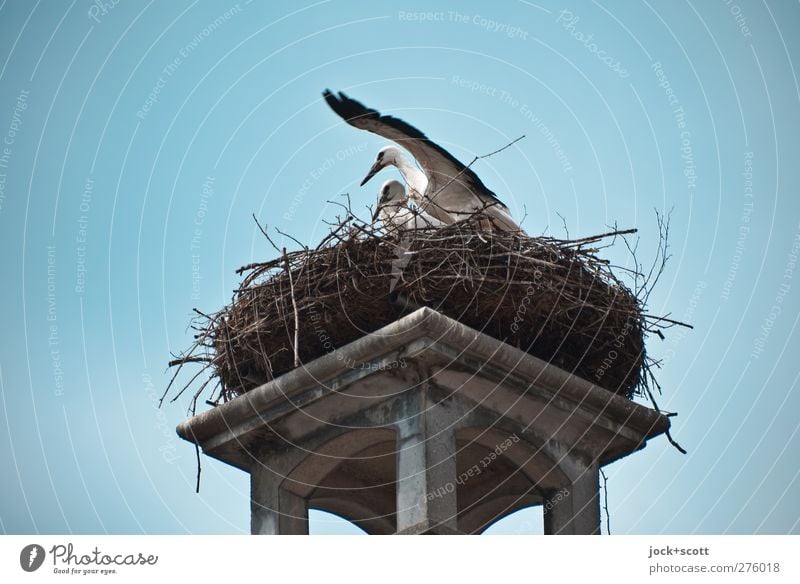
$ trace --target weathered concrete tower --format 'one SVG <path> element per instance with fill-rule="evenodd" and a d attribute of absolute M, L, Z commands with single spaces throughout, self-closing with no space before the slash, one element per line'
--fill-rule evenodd
<path fill-rule="evenodd" d="M 600 516 L 598 475 L 600 467 L 644 447 L 647 440 L 669 428 L 669 419 L 425 307 L 381 329 L 216 408 L 189 419 L 178 427 L 179 436 L 200 445 L 205 453 L 251 474 L 251 529 L 254 534 L 308 534 L 308 508 L 319 508 L 345 517 L 372 534 L 438 534 L 479 533 L 498 519 L 530 505 L 544 505 L 546 534 L 594 534 L 600 531 Z"/>

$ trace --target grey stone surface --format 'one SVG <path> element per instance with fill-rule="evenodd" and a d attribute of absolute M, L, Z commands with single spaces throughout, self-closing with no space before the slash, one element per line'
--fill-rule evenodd
<path fill-rule="evenodd" d="M 206 454 L 251 473 L 251 527 L 254 534 L 307 534 L 309 507 L 322 509 L 348 518 L 369 533 L 479 533 L 503 516 L 530 505 L 544 505 L 546 534 L 599 534 L 598 471 L 602 466 L 644 447 L 647 440 L 666 431 L 669 419 L 425 307 L 393 323 L 223 405 L 193 417 L 178 426 L 178 435 L 201 446 Z"/>

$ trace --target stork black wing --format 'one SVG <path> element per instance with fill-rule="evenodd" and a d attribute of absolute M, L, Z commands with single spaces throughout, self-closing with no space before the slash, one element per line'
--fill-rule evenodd
<path fill-rule="evenodd" d="M 359 129 L 365 130 L 393 141 L 410 152 L 422 167 L 432 185 L 434 191 L 445 185 L 455 177 L 458 182 L 468 186 L 472 192 L 483 194 L 499 201 L 494 193 L 485 186 L 476 174 L 442 147 L 432 141 L 418 129 L 401 119 L 386 115 L 381 115 L 377 110 L 371 109 L 341 92 L 335 94 L 329 90 L 324 90 L 323 95 L 328 106 L 349 124 Z"/>

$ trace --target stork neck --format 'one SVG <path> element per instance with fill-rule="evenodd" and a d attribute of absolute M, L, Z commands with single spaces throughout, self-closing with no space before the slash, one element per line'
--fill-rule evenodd
<path fill-rule="evenodd" d="M 425 192 L 428 180 L 424 173 L 415 165 L 405 157 L 401 155 L 397 157 L 397 162 L 396 166 L 404 178 L 411 191 L 408 195 L 415 201 L 419 199 Z"/>

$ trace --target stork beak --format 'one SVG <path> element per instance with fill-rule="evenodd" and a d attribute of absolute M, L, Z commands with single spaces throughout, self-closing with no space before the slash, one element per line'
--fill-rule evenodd
<path fill-rule="evenodd" d="M 360 186 L 364 186 L 374 175 L 382 169 L 382 167 L 379 162 L 375 162 L 365 177 L 360 184 Z"/>

